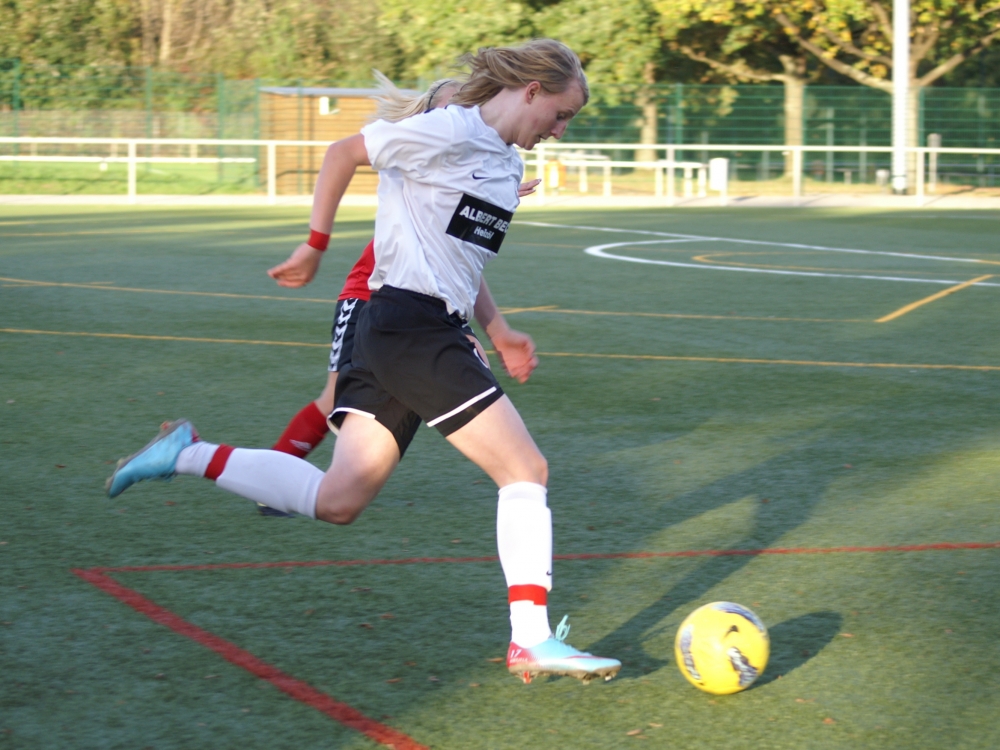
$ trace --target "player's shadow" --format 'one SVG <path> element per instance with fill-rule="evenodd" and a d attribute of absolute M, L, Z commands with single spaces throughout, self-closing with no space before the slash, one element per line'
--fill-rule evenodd
<path fill-rule="evenodd" d="M 804 664 L 820 652 L 840 632 L 843 620 L 839 613 L 832 611 L 821 611 L 804 615 L 782 622 L 769 629 L 771 653 L 766 670 L 750 689 L 755 689 L 788 674 Z"/>
<path fill-rule="evenodd" d="M 671 526 L 751 495 L 768 499 L 767 503 L 760 501 L 752 524 L 739 542 L 730 546 L 734 549 L 763 549 L 771 546 L 789 532 L 804 523 L 837 475 L 834 470 L 796 473 L 794 496 L 788 493 L 788 455 L 782 455 L 726 477 L 686 494 L 671 504 L 665 526 Z M 662 624 L 669 615 L 700 599 L 720 583 L 749 564 L 755 555 L 722 555 L 705 557 L 703 563 L 685 575 L 659 598 L 598 641 L 587 646 L 591 653 L 612 654 L 624 651 L 648 639 L 663 635 L 668 626 Z M 670 663 L 646 653 L 627 664 L 627 672 L 648 673 Z M 825 447 L 818 442 L 805 450 L 823 451 Z"/>

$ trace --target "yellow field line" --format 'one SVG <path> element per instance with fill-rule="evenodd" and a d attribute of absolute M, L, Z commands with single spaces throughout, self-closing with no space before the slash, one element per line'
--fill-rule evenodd
<path fill-rule="evenodd" d="M 792 360 L 753 358 L 727 358 L 682 356 L 554 352 L 536 352 L 540 356 L 550 357 L 654 361 L 778 365 L 820 367 L 842 367 L 865 368 L 982 371 L 987 372 L 1000 371 L 1000 365 L 920 364 Z M 26 329 L 0 328 L 0 333 L 107 338 L 119 339 L 260 345 L 295 347 L 328 348 L 329 344 L 280 341 L 232 339 L 105 333 L 54 331 Z"/>
<path fill-rule="evenodd" d="M 329 304 L 335 305 L 337 301 L 332 299 L 310 298 L 264 295 L 254 295 L 231 293 L 221 293 L 124 287 L 110 286 L 104 286 L 113 282 L 75 283 L 38 281 L 4 277 L 0 277 L 0 282 L 11 282 L 20 286 L 51 287 L 78 288 L 96 290 L 175 295 L 212 297 L 242 299 L 275 300 L 290 302 L 303 302 Z"/>
<path fill-rule="evenodd" d="M 543 312 L 554 311 L 556 307 L 555 305 L 547 305 L 545 306 L 515 308 L 500 308 L 500 312 L 505 315 L 527 312 Z"/>
<path fill-rule="evenodd" d="M 743 263 L 731 260 L 719 261 L 712 260 L 712 256 L 720 256 L 777 254 L 779 253 L 739 253 L 735 252 L 729 253 L 721 252 L 692 256 L 692 260 L 709 265 L 720 265 L 724 263 L 728 265 L 744 268 L 810 271 L 832 273 L 866 273 L 875 274 L 882 273 L 889 274 L 898 272 L 893 270 L 887 270 L 856 268 L 838 268 L 767 264 L 759 264 Z M 906 271 L 912 275 L 933 275 L 937 272 L 923 271 Z"/>
<path fill-rule="evenodd" d="M 633 312 L 580 310 L 559 308 L 554 306 L 549 306 L 530 308 L 500 309 L 505 315 L 523 312 L 539 312 L 565 314 L 604 316 L 641 317 L 676 319 L 731 320 L 778 322 L 789 322 L 868 323 L 872 321 L 863 319 L 823 319 L 753 316 L 717 315 L 710 315 L 667 313 Z"/>
<path fill-rule="evenodd" d="M 964 289 L 992 277 L 992 274 L 988 274 L 970 280 L 949 288 L 905 306 L 875 321 L 877 323 L 882 323 L 890 321 L 900 317 L 917 308 L 942 298 L 953 293 Z"/>
<path fill-rule="evenodd" d="M 314 347 L 329 348 L 330 344 L 259 340 L 233 339 L 224 339 L 193 337 L 104 333 L 55 331 L 24 329 L 0 328 L 0 333 L 86 337 L 139 340 L 196 342 L 201 343 L 217 343 L 301 347 Z"/>
<path fill-rule="evenodd" d="M 1000 366 L 984 365 L 924 364 L 842 362 L 745 358 L 721 358 L 657 355 L 639 355 L 555 352 L 535 352 L 538 356 L 582 358 L 666 361 L 741 364 L 788 365 L 797 366 L 907 369 L 946 370 L 1000 371 Z"/>
<path fill-rule="evenodd" d="M 336 299 L 304 298 L 286 296 L 204 292 L 109 286 L 114 283 L 107 281 L 82 283 L 52 282 L 5 277 L 0 277 L 0 282 L 7 282 L 3 286 L 7 288 L 24 287 L 55 287 L 156 294 L 213 297 L 221 298 L 267 300 L 315 303 L 335 305 Z M 506 315 L 528 312 L 543 312 L 584 315 L 719 320 L 769 321 L 788 322 L 833 322 L 868 323 L 868 320 L 856 319 L 824 319 L 683 314 L 636 312 L 597 311 L 562 309 L 554 305 L 544 305 L 531 307 L 501 308 L 501 312 Z"/>

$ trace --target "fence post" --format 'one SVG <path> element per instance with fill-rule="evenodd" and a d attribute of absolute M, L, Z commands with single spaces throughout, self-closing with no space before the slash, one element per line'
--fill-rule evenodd
<path fill-rule="evenodd" d="M 612 179 L 611 181 L 612 170 L 611 166 L 606 164 L 603 171 L 603 195 L 609 198 L 612 194 Z"/>
<path fill-rule="evenodd" d="M 153 72 L 151 66 L 145 66 L 145 82 L 144 89 L 146 116 L 146 139 L 153 139 Z M 151 163 L 146 162 L 146 171 L 148 172 L 152 169 Z"/>
<path fill-rule="evenodd" d="M 221 142 L 224 138 L 224 112 L 225 102 L 224 89 L 225 79 L 221 73 L 216 73 L 217 103 L 217 137 Z M 219 159 L 217 171 L 217 181 L 221 183 L 224 179 L 224 163 L 221 161 L 224 155 L 224 150 L 221 144 L 217 147 L 217 155 Z"/>
<path fill-rule="evenodd" d="M 792 151 L 793 163 L 793 197 L 798 198 L 802 197 L 802 173 L 803 151 L 802 147 L 790 147 Z"/>
<path fill-rule="evenodd" d="M 672 146 L 667 149 L 667 160 L 668 166 L 666 172 L 666 190 L 667 200 L 669 205 L 674 205 L 675 201 L 675 157 L 676 151 Z"/>
<path fill-rule="evenodd" d="M 12 102 L 14 137 L 20 137 L 19 126 L 19 111 L 21 108 L 20 85 L 21 71 L 21 63 L 20 58 L 16 58 L 14 62 L 14 75 L 12 95 Z M 14 154 L 19 155 L 19 144 L 14 143 Z"/>
<path fill-rule="evenodd" d="M 938 169 L 938 154 L 937 149 L 941 148 L 941 135 L 938 133 L 931 133 L 927 139 L 927 144 L 929 148 L 929 192 L 935 194 L 937 189 Z"/>
<path fill-rule="evenodd" d="M 658 162 L 654 169 L 655 173 L 654 177 L 655 185 L 655 196 L 658 198 L 662 198 L 664 194 L 664 169 L 663 162 Z"/>
<path fill-rule="evenodd" d="M 916 204 L 918 207 L 923 206 L 925 190 L 925 151 L 918 148 L 915 153 L 916 159 Z"/>
<path fill-rule="evenodd" d="M 127 152 L 127 166 L 128 204 L 135 204 L 137 201 L 137 182 L 136 178 L 137 156 L 137 145 L 135 140 L 129 140 Z"/>
<path fill-rule="evenodd" d="M 267 143 L 267 188 L 268 204 L 273 206 L 276 202 L 276 144 L 273 140 Z"/>

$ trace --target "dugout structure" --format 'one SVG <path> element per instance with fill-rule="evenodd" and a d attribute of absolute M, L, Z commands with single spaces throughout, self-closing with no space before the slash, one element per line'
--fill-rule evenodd
<path fill-rule="evenodd" d="M 273 86 L 260 88 L 260 138 L 268 140 L 305 141 L 318 140 L 330 143 L 355 134 L 374 117 L 377 104 L 372 97 L 380 92 L 377 88 L 295 87 Z M 311 194 L 326 151 L 326 147 L 279 146 L 276 151 L 276 189 L 279 194 L 292 195 Z M 375 195 L 378 183 L 377 173 L 367 166 L 358 169 L 347 191 L 348 195 Z"/>

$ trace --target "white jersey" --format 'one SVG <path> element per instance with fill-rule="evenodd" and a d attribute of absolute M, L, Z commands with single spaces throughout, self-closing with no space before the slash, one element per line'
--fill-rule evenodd
<path fill-rule="evenodd" d="M 523 173 L 523 164 L 513 147 L 507 145 L 493 128 L 484 123 L 478 107 L 449 106 L 393 123 L 382 120 L 367 125 L 362 131 L 371 165 L 380 172 L 375 237 L 375 266 L 368 285 L 374 292 L 384 284 L 437 297 L 446 302 L 449 313 L 456 312 L 466 320 L 471 319 L 484 265 L 497 254 L 519 200 L 517 192 Z"/>

